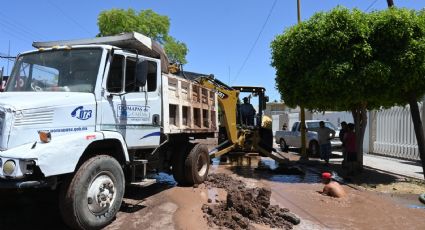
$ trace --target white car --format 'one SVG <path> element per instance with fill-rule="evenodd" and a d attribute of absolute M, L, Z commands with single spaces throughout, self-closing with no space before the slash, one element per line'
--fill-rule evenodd
<path fill-rule="evenodd" d="M 290 131 L 280 130 L 282 131 L 276 131 L 275 135 L 275 139 L 276 143 L 280 145 L 280 146 L 283 151 L 287 151 L 289 147 L 293 147 L 300 148 L 301 146 L 301 139 L 300 122 L 295 122 L 292 127 Z M 310 154 L 317 156 L 320 155 L 320 147 L 319 147 L 317 130 L 319 129 L 319 124 L 320 120 L 307 120 L 306 123 L 307 134 L 306 135 L 306 146 Z M 333 149 L 340 148 L 342 147 L 342 143 L 339 138 L 339 130 L 332 123 L 328 121 L 324 121 L 326 127 L 330 128 L 335 130 L 335 138 L 331 139 L 331 144 Z"/>

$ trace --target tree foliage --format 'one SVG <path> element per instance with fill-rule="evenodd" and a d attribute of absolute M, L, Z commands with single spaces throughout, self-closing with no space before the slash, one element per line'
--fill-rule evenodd
<path fill-rule="evenodd" d="M 382 65 L 389 73 L 390 88 L 392 102 L 399 104 L 404 105 L 412 98 L 416 101 L 425 94 L 425 11 L 417 12 L 413 10 L 392 8 L 384 11 L 374 12 L 371 14 L 372 28 L 372 32 L 369 39 L 374 52 L 374 59 Z"/>
<path fill-rule="evenodd" d="M 139 13 L 132 9 L 125 10 L 123 9 L 112 9 L 110 10 L 102 11 L 98 17 L 99 36 L 105 36 L 114 35 L 125 32 L 133 32 L 133 31 L 141 33 L 153 39 L 163 45 L 166 52 L 171 62 L 182 64 L 187 63 L 186 58 L 188 50 L 186 44 L 177 40 L 169 35 L 170 19 L 166 16 L 158 14 L 151 10 L 141 10 Z"/>
<path fill-rule="evenodd" d="M 386 96 L 382 86 L 388 84 L 388 70 L 382 68 L 381 64 L 373 61 L 373 50 L 368 40 L 371 30 L 369 21 L 366 14 L 356 9 L 351 11 L 347 9 L 339 7 L 327 13 L 318 13 L 308 20 L 287 30 L 272 42 L 272 64 L 277 70 L 276 80 L 278 89 L 289 106 L 302 105 L 309 109 L 316 110 L 349 110 L 360 105 L 364 105 L 368 108 L 379 108 Z M 380 81 L 379 87 L 375 82 Z M 391 102 L 383 103 L 388 106 Z"/>

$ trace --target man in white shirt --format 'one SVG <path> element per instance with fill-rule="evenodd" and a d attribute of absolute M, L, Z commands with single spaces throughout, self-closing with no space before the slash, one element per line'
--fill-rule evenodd
<path fill-rule="evenodd" d="M 330 156 L 331 156 L 331 144 L 330 140 L 334 138 L 335 136 L 335 132 L 334 130 L 327 127 L 325 127 L 325 125 L 323 121 L 320 121 L 319 124 L 320 126 L 317 132 L 318 134 L 318 139 L 320 147 L 321 159 L 324 159 L 326 163 L 326 165 L 328 165 Z"/>

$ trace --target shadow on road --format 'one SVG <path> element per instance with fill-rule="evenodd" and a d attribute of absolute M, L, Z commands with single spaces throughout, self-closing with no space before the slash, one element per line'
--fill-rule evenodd
<path fill-rule="evenodd" d="M 59 229 L 57 230 L 68 229 L 62 221 L 59 210 L 57 199 L 58 193 L 47 189 L 45 190 L 27 190 L 22 192 L 10 191 L 8 190 L 4 191 L 0 191 L 0 229 Z"/>
<path fill-rule="evenodd" d="M 151 179 L 156 179 L 157 182 L 151 185 L 145 187 L 133 186 L 128 186 L 127 185 L 123 203 L 120 209 L 120 211 L 128 213 L 133 213 L 138 211 L 146 207 L 146 206 L 141 203 L 147 198 L 154 195 L 176 186 L 177 185 L 174 180 L 172 175 L 164 173 L 157 174 L 151 175 L 148 177 Z"/>
<path fill-rule="evenodd" d="M 59 209 L 58 198 L 58 192 L 47 189 L 30 189 L 25 191 L 0 190 L 0 229 L 52 229 L 56 230 L 69 229 L 62 220 Z M 134 213 L 146 207 L 143 202 L 146 198 L 176 186 L 176 183 L 171 175 L 161 173 L 153 176 L 158 182 L 147 187 L 126 187 L 126 192 L 124 196 L 124 200 L 119 212 Z"/>

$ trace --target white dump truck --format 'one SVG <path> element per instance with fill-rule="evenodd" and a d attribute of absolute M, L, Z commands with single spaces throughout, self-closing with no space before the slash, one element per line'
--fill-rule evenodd
<path fill-rule="evenodd" d="M 0 189 L 19 189 L 49 187 L 59 191 L 59 205 L 64 220 L 70 227 L 78 229 L 99 229 L 110 223 L 120 208 L 126 186 L 130 184 L 145 185 L 153 182 L 146 177 L 149 172 L 170 172 L 179 184 L 188 185 L 201 183 L 207 178 L 210 161 L 207 146 L 195 143 L 197 139 L 216 137 L 218 131 L 217 98 L 214 92 L 186 78 L 183 73 L 179 75 L 170 73 L 168 60 L 161 47 L 149 38 L 139 33 L 127 33 L 122 35 L 89 39 L 32 43 L 36 50 L 23 53 L 18 56 L 5 90 L 0 96 Z"/>

